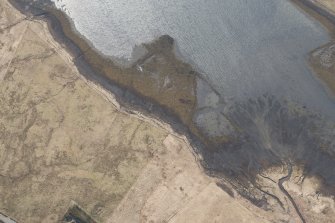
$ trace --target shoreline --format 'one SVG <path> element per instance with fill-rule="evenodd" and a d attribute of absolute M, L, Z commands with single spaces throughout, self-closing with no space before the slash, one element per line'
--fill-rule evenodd
<path fill-rule="evenodd" d="M 335 29 L 334 25 L 335 23 L 335 14 L 324 6 L 320 4 L 317 2 L 309 0 L 292 0 L 293 4 L 294 3 L 304 10 L 311 16 L 326 27 L 330 33 L 331 36 L 333 37 Z"/>
<path fill-rule="evenodd" d="M 95 92 L 102 96 L 107 102 L 105 103 L 111 103 L 115 106 L 116 110 L 129 116 L 132 116 L 156 126 L 160 127 L 167 131 L 171 135 L 176 137 L 185 143 L 185 151 L 189 150 L 193 156 L 189 155 L 192 164 L 194 156 L 195 162 L 194 167 L 198 166 L 203 173 L 210 176 L 217 183 L 223 183 L 222 190 L 228 193 L 231 192 L 233 198 L 249 207 L 250 204 L 255 205 L 250 208 L 258 207 L 263 208 L 262 204 L 256 196 L 253 201 L 250 195 L 254 192 L 250 192 L 247 187 L 244 197 L 242 191 L 236 189 L 245 188 L 247 184 L 241 180 L 240 185 L 234 185 L 234 179 L 232 179 L 224 172 L 220 175 L 213 174 L 202 162 L 201 153 L 197 154 L 197 148 L 190 143 L 189 136 L 175 131 L 176 126 L 172 126 L 170 123 L 158 118 L 153 114 L 142 113 L 139 109 L 131 110 L 131 106 L 127 107 L 122 104 L 122 98 L 118 98 L 116 94 L 95 80 L 94 77 L 89 76 L 90 74 L 95 75 L 95 73 L 88 73 L 86 77 L 82 72 L 76 63 L 78 58 L 81 59 L 80 54 L 73 61 L 73 56 L 64 44 L 60 44 L 58 40 L 54 38 L 54 34 L 50 30 L 50 25 L 43 18 L 44 14 L 39 14 L 36 20 L 28 17 L 24 20 L 30 20 L 29 23 L 39 24 L 43 26 L 43 32 L 47 33 L 50 45 L 55 46 L 55 50 L 70 67 L 77 72 L 75 73 L 80 79 L 84 81 L 87 86 Z M 278 199 L 280 204 L 282 196 L 276 197 L 279 195 L 270 193 L 268 195 Z M 112 89 L 113 84 L 103 83 Z M 97 77 L 99 81 L 104 81 L 104 77 Z M 124 96 L 128 96 L 122 93 L 122 88 L 119 93 Z M 129 104 L 135 98 L 130 98 Z M 234 189 L 232 193 L 230 190 L 231 186 Z M 288 204 L 288 209 L 293 205 Z M 190 175 L 190 179 L 194 179 L 192 175 Z M 226 182 L 229 185 L 226 189 Z M 280 175 L 284 173 L 279 171 Z M 130 198 L 132 195 L 130 192 L 129 194 Z M 254 184 L 258 184 L 256 180 Z M 172 160 L 174 159 L 169 159 L 168 162 Z M 293 200 L 292 204 L 295 206 Z M 83 118 L 80 115 L 79 118 Z M 240 179 L 236 179 L 237 182 Z M 126 196 L 128 196 L 128 192 Z M 299 208 L 298 213 L 299 215 Z"/>
<path fill-rule="evenodd" d="M 10 30 L 15 35 L 14 38 L 18 37 L 17 32 L 22 34 L 23 38 L 18 38 L 19 45 L 17 45 L 15 59 L 27 52 L 34 55 L 41 52 L 35 50 L 34 45 L 29 44 L 31 40 L 36 40 L 36 46 L 44 47 L 47 49 L 51 48 L 52 56 L 44 60 L 24 60 L 22 64 L 13 62 L 12 66 L 17 68 L 18 71 L 22 67 L 23 73 L 19 72 L 19 74 L 25 81 L 27 77 L 27 82 L 24 82 L 30 87 L 31 83 L 29 77 L 31 74 L 32 79 L 36 79 L 37 83 L 33 87 L 40 86 L 42 90 L 36 95 L 44 94 L 43 90 L 55 90 L 56 94 L 52 94 L 48 100 L 44 101 L 38 105 L 36 105 L 32 110 L 37 111 L 38 109 L 37 119 L 42 118 L 40 114 L 45 112 L 44 107 L 46 110 L 50 109 L 54 110 L 58 114 L 46 115 L 43 120 L 49 120 L 47 126 L 49 126 L 52 119 L 59 114 L 60 119 L 55 118 L 57 122 L 62 123 L 57 127 L 52 129 L 58 129 L 54 131 L 65 132 L 60 141 L 66 143 L 59 146 L 71 154 L 71 157 L 81 157 L 86 155 L 92 156 L 86 153 L 85 148 L 83 149 L 81 145 L 82 140 L 77 140 L 81 144 L 76 144 L 76 139 L 71 137 L 78 134 L 79 139 L 82 138 L 81 134 L 85 135 L 85 130 L 78 130 L 71 133 L 72 129 L 76 129 L 76 125 L 81 124 L 79 120 L 76 123 L 76 119 L 72 119 L 72 112 L 77 110 L 81 111 L 83 109 L 82 105 L 89 107 L 89 105 L 93 105 L 93 111 L 84 108 L 84 110 L 89 111 L 89 113 L 74 113 L 74 116 L 79 117 L 80 120 L 88 120 L 88 126 L 92 127 L 96 131 L 96 125 L 103 131 L 110 129 L 117 129 L 116 132 L 107 133 L 107 135 L 103 134 L 98 134 L 98 138 L 94 138 L 94 134 L 90 134 L 93 139 L 92 143 L 99 142 L 100 137 L 106 137 L 108 140 L 108 145 L 115 145 L 109 142 L 112 141 L 117 143 L 115 147 L 119 147 L 122 154 L 122 150 L 131 151 L 140 157 L 144 164 L 150 161 L 154 158 L 153 162 L 162 158 L 158 152 L 158 150 L 156 155 L 156 149 L 161 150 L 165 148 L 165 141 L 160 141 L 161 131 L 164 140 L 167 137 L 172 140 L 171 143 L 179 143 L 183 146 L 184 153 L 189 161 L 191 166 L 193 165 L 193 169 L 198 170 L 198 167 L 202 167 L 199 163 L 194 160 L 194 151 L 190 146 L 188 140 L 183 136 L 181 136 L 174 132 L 169 125 L 158 120 L 145 116 L 140 113 L 134 112 L 129 113 L 127 110 L 120 106 L 111 93 L 100 86 L 88 80 L 80 73 L 78 71 L 72 60 L 72 56 L 68 53 L 67 49 L 60 45 L 53 37 L 49 31 L 46 22 L 41 20 L 35 20 L 25 19 L 22 23 Z M 56 184 L 58 190 L 63 191 L 67 188 L 62 189 L 59 185 L 70 184 L 73 191 L 75 195 L 70 198 L 78 201 L 85 206 L 85 210 L 89 210 L 91 214 L 96 214 L 90 208 L 86 209 L 88 205 L 84 202 L 88 202 L 90 198 L 85 198 L 84 201 L 76 197 L 76 191 L 86 191 L 86 188 L 90 188 L 93 183 L 94 186 L 94 192 L 90 189 L 93 193 L 99 193 L 99 185 L 102 185 L 104 196 L 104 198 L 100 198 L 99 196 L 95 196 L 90 202 L 94 204 L 95 199 L 101 201 L 102 204 L 106 206 L 106 210 L 111 207 L 106 205 L 108 194 L 112 196 L 112 201 L 107 202 L 119 202 L 120 197 L 115 198 L 115 196 L 124 196 L 123 191 L 127 192 L 127 186 L 132 185 L 133 182 L 129 181 L 131 184 L 128 184 L 128 175 L 130 180 L 134 177 L 136 183 L 137 173 L 141 173 L 141 168 L 146 166 L 136 166 L 133 155 L 130 159 L 128 156 L 124 156 L 127 163 L 131 159 L 131 165 L 127 171 L 121 173 L 121 171 L 115 172 L 120 174 L 123 179 L 127 179 L 126 182 L 118 181 L 119 178 L 111 180 L 115 174 L 114 169 L 108 167 L 111 165 L 121 166 L 121 164 L 110 156 L 104 156 L 102 160 L 95 151 L 96 150 L 95 146 L 90 146 L 89 139 L 86 142 L 87 147 L 93 151 L 94 157 L 89 159 L 101 163 L 106 159 L 110 161 L 103 164 L 103 169 L 98 169 L 95 164 L 90 162 L 93 167 L 86 168 L 80 165 L 87 162 L 86 158 L 84 162 L 80 161 L 75 163 L 67 163 L 62 170 L 63 164 L 58 165 L 53 163 L 51 166 L 45 165 L 38 162 L 32 162 L 30 158 L 28 162 L 36 166 L 28 168 L 29 172 L 32 168 L 36 169 L 47 166 L 45 169 L 50 168 L 55 171 L 46 183 L 48 186 L 48 192 L 53 191 L 49 188 L 53 188 Z M 42 222 L 38 220 L 22 220 L 22 216 L 26 217 L 34 215 L 37 218 L 45 217 L 39 211 L 33 212 L 32 211 L 28 212 L 32 207 L 39 210 L 45 210 L 40 206 L 49 206 L 41 199 L 36 202 L 34 192 L 37 190 L 30 190 L 31 194 L 25 193 L 28 197 L 16 195 L 23 191 L 16 190 L 23 185 L 29 185 L 25 187 L 31 189 L 30 185 L 36 185 L 43 184 L 44 180 L 37 183 L 29 177 L 34 176 L 43 176 L 44 172 L 37 171 L 31 174 L 24 174 L 24 179 L 28 181 L 22 182 L 22 178 L 18 177 L 11 178 L 7 173 L 3 173 L 3 169 L 1 169 L 1 188 L 8 192 L 8 197 L 6 192 L 5 199 L 1 199 L 1 205 L 3 212 L 22 222 Z M 95 176 L 101 173 L 108 173 L 108 176 L 103 176 L 103 179 L 107 179 L 101 182 L 99 176 L 98 179 L 94 178 L 88 185 L 82 183 L 78 183 L 77 178 L 82 177 L 81 179 L 85 179 L 88 175 L 77 174 L 83 171 L 90 176 Z M 72 173 L 77 175 L 69 180 L 69 178 L 63 182 L 62 180 L 56 180 L 52 183 L 50 179 L 53 177 L 57 179 L 64 177 L 64 175 L 60 176 L 60 172 L 67 174 Z M 52 132 L 47 144 L 42 146 L 44 151 L 48 148 L 49 144 L 53 143 L 58 144 L 57 140 L 53 141 L 53 140 L 58 138 L 56 134 L 51 129 Z M 67 202 L 63 202 L 52 205 L 60 205 L 62 210 L 51 210 L 51 212 L 61 213 L 59 217 L 60 220 L 67 207 Z M 14 14 L 24 18 L 23 15 L 16 10 L 7 2 L 0 2 L 0 6 L 5 5 L 7 11 L 7 6 L 9 11 L 14 11 Z M 57 71 L 64 75 L 64 79 L 60 78 L 55 81 L 48 75 L 51 74 L 58 75 Z M 64 196 L 66 201 L 69 197 L 69 193 L 64 192 L 65 193 L 56 193 L 58 197 Z M 31 155 L 35 159 L 35 153 L 39 148 L 34 148 L 32 153 L 25 155 L 23 159 Z M 70 153 L 73 148 L 81 148 L 81 152 L 72 154 Z M 143 147 L 145 154 L 149 157 L 148 160 L 139 154 Z M 6 76 L 1 83 L 6 87 L 6 83 L 11 83 Z M 125 185 L 125 189 L 122 188 L 121 192 L 118 191 L 118 188 L 114 188 L 110 185 L 114 185 L 122 187 Z M 29 213 L 19 214 L 15 213 L 21 208 Z M 21 200 L 21 196 L 24 202 L 28 200 L 30 201 L 21 206 L 17 200 Z M 105 149 L 109 153 L 113 153 L 113 148 L 106 146 L 102 148 L 109 147 Z M 45 82 L 37 82 L 42 79 L 44 75 L 48 81 L 47 85 Z M 25 65 L 30 64 L 35 72 L 31 72 Z M 199 176 L 207 177 L 207 175 L 200 169 Z M 28 123 L 29 127 L 35 126 L 31 128 L 37 128 L 38 124 L 33 123 L 33 124 Z M 59 68 L 63 65 L 66 69 L 65 70 L 61 69 L 55 69 L 57 66 L 54 67 L 55 63 Z M 106 112 L 102 111 L 105 114 L 109 114 L 109 117 L 101 114 L 101 109 L 106 109 Z M 48 69 L 41 72 L 42 73 L 37 72 L 44 66 Z M 62 81 L 58 82 L 60 80 L 65 80 L 68 85 L 65 88 Z M 73 189 L 72 184 L 78 186 L 79 190 Z M 20 79 L 14 74 L 15 81 L 13 85 L 15 85 L 15 82 Z M 10 186 L 14 181 L 17 187 L 13 188 Z M 50 200 L 56 203 L 58 200 L 50 197 Z M 135 168 L 135 174 L 129 174 L 133 169 L 131 168 Z M 20 104 L 25 104 L 24 99 L 17 103 Z M 59 95 L 58 86 L 61 89 L 62 95 Z M 89 101 L 83 101 L 81 96 L 85 97 Z M 93 117 L 94 121 L 91 124 L 89 118 Z M 170 149 L 166 149 L 166 153 L 170 155 Z M 1 37 L 1 41 L 5 40 L 6 35 Z M 109 123 L 106 126 L 98 121 Z M 45 128 L 44 127 L 43 132 L 48 132 L 49 129 Z M 28 98 L 33 100 L 34 96 L 29 95 Z M 74 169 L 69 170 L 68 167 L 73 165 Z M 42 195 L 45 190 L 37 191 Z M 26 27 L 22 32 L 20 31 L 22 26 Z M 59 110 L 55 109 L 59 104 L 61 108 Z M 64 159 L 58 157 L 55 159 L 64 161 Z M 118 138 L 121 133 L 125 138 Z M 122 146 L 124 142 L 127 145 L 124 149 Z M 109 209 L 109 216 L 114 209 Z M 55 165 L 59 168 L 57 170 L 53 169 Z M 155 152 L 153 158 L 152 157 L 151 151 Z M 10 171 L 15 171 L 15 168 L 10 168 Z M 107 186 L 108 190 L 106 190 L 106 180 L 109 186 Z M 132 126 L 127 125 L 127 119 L 129 122 Z M 66 141 L 67 136 L 72 140 Z M 157 165 L 157 168 L 165 168 L 165 166 L 162 167 Z M 44 54 L 41 54 L 40 58 L 44 58 Z M 155 170 L 156 166 L 149 166 Z M 172 144 L 172 149 L 175 149 L 175 145 Z M 52 147 L 51 152 L 55 151 L 54 147 Z M 9 116 L 11 115 L 11 112 L 6 112 Z M 3 129 L 1 128 L 0 134 L 2 135 Z M 20 93 L 20 87 L 16 90 Z M 68 105 L 75 110 L 69 109 Z M 15 154 L 15 157 L 19 157 L 20 155 Z M 28 49 L 25 49 L 24 46 L 28 46 Z M 70 126 L 67 126 L 66 123 L 70 123 Z M 71 131 L 66 132 L 65 128 Z M 128 137 L 130 141 L 129 144 L 127 141 Z M 121 170 L 125 171 L 126 166 Z M 7 202 L 7 199 L 14 202 Z M 5 34 L 11 36 L 9 32 Z M 99 153 L 104 152 L 99 149 Z M 68 148 L 66 142 L 69 142 Z M 51 216 L 53 220 L 56 217 Z M 19 119 L 21 114 L 16 118 Z M 23 72 L 27 70 L 27 74 Z M 31 103 L 27 103 L 29 107 Z M 85 125 L 83 129 L 87 129 Z M 128 133 L 127 129 L 131 129 Z M 16 162 L 16 158 L 12 163 Z M 7 198 L 11 195 L 11 199 Z M 20 68 L 15 67 L 20 65 Z M 69 97 L 64 97 L 65 94 Z M 117 125 L 119 120 L 120 125 Z M 151 138 L 155 139 L 152 142 Z M 11 158 L 7 157 L 8 161 Z M 45 95 L 49 96 L 47 92 Z M 114 116 L 116 118 L 110 117 L 110 116 Z M 48 176 L 52 174 L 47 173 Z M 78 197 L 85 197 L 83 195 Z M 88 93 L 89 97 L 85 94 Z M 30 200 L 31 197 L 35 198 Z M 94 108 L 96 112 L 94 114 Z M 36 138 L 33 135 L 32 138 Z M 40 208 L 36 208 L 37 205 Z M 1 122 L 1 127 L 3 122 Z M 28 138 L 30 137 L 28 133 Z M 62 103 L 64 99 L 64 103 Z M 1 212 L 0 217 L 1 219 Z"/>
<path fill-rule="evenodd" d="M 173 105 L 169 106 L 168 103 L 162 104 L 159 97 L 157 98 L 141 94 L 136 87 L 129 86 L 127 81 L 121 80 L 117 75 L 115 78 L 113 72 L 124 74 L 129 72 L 133 73 L 133 70 L 125 69 L 115 64 L 109 57 L 102 54 L 83 36 L 74 28 L 71 19 L 62 11 L 53 7 L 47 7 L 46 9 L 29 9 L 31 14 L 40 10 L 44 13 L 32 14 L 34 19 L 40 19 L 46 21 L 52 35 L 59 44 L 64 46 L 73 58 L 73 62 L 80 72 L 88 79 L 97 83 L 107 90 L 112 92 L 115 96 L 117 101 L 130 112 L 133 110 L 141 112 L 150 117 L 158 119 L 170 124 L 175 131 L 188 137 L 193 145 L 199 149 L 209 149 L 206 147 L 211 147 L 215 151 L 215 147 L 222 145 L 226 139 L 219 139 L 219 143 L 213 143 L 205 136 L 188 116 L 177 111 Z M 332 39 L 335 38 L 335 15 L 323 7 L 308 0 L 291 0 L 292 3 L 322 24 L 328 31 Z M 204 80 L 201 74 L 191 68 L 194 66 L 180 60 L 180 56 L 176 56 L 176 61 L 186 64 L 192 69 L 193 81 L 193 86 L 196 78 Z M 23 14 L 27 14 L 27 10 L 25 10 L 23 5 L 15 0 L 9 0 L 10 3 Z M 323 79 L 317 72 L 313 71 L 314 75 L 325 85 L 329 87 Z M 150 43 L 142 43 L 144 47 L 149 46 L 159 40 L 155 40 Z M 194 114 L 194 102 L 190 109 Z M 175 55 L 175 49 L 171 52 Z"/>
<path fill-rule="evenodd" d="M 296 4 L 324 26 L 328 31 L 331 38 L 330 41 L 322 45 L 311 51 L 308 55 L 308 64 L 314 75 L 315 79 L 321 83 L 329 96 L 333 101 L 335 98 L 335 76 L 333 75 L 335 68 L 333 65 L 325 65 L 322 57 L 327 54 L 331 55 L 334 53 L 332 47 L 335 42 L 335 13 L 325 6 L 320 2 L 308 0 L 292 0 Z M 329 59 L 328 63 L 333 64 L 335 61 L 331 59 Z"/>
<path fill-rule="evenodd" d="M 33 19 L 42 20 L 46 22 L 53 37 L 72 57 L 72 62 L 86 81 L 92 87 L 115 105 L 119 110 L 154 123 L 165 128 L 169 129 L 169 132 L 174 132 L 186 142 L 195 159 L 199 159 L 199 154 L 206 151 L 209 146 L 204 144 L 192 131 L 188 125 L 172 110 L 156 102 L 152 99 L 137 93 L 134 89 L 128 88 L 114 80 L 109 79 L 107 76 L 95 68 L 87 59 L 97 63 L 96 66 L 102 63 L 113 71 L 118 70 L 122 71 L 109 60 L 97 52 L 85 40 L 80 37 L 76 31 L 72 29 L 71 23 L 67 18 L 65 14 L 58 10 L 54 9 L 49 9 L 46 13 L 33 18 Z M 202 164 L 201 160 L 197 160 L 197 164 L 210 176 L 214 176 L 211 169 L 206 168 L 206 165 L 199 165 Z M 15 7 L 15 0 L 8 0 L 12 5 L 22 13 L 25 10 Z"/>
<path fill-rule="evenodd" d="M 189 139 L 192 146 L 197 149 L 202 149 L 205 145 L 191 131 L 188 126 L 184 124 L 182 120 L 169 108 L 164 106 L 149 98 L 137 93 L 135 90 L 121 84 L 109 78 L 93 66 L 90 62 L 95 61 L 100 61 L 113 71 L 115 69 L 120 70 L 122 69 L 118 67 L 109 59 L 90 46 L 90 45 L 85 39 L 81 37 L 77 31 L 73 29 L 71 22 L 65 14 L 58 9 L 48 8 L 47 10 L 43 9 L 46 13 L 37 13 L 37 16 L 30 11 L 32 19 L 42 20 L 47 23 L 49 30 L 53 37 L 60 45 L 64 47 L 71 56 L 74 64 L 83 76 L 90 81 L 98 85 L 115 96 L 115 99 L 119 105 L 123 107 L 129 114 L 133 114 L 137 112 L 142 113 L 150 118 L 156 119 L 169 124 L 176 133 L 184 135 Z M 27 16 L 27 12 L 22 5 L 15 0 L 9 0 L 9 3 L 23 14 Z M 88 58 L 93 61 L 87 61 Z"/>

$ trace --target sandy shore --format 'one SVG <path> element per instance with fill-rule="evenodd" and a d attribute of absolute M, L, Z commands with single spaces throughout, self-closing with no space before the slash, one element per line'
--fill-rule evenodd
<path fill-rule="evenodd" d="M 317 49 L 316 49 L 310 53 L 309 63 L 316 76 L 325 86 L 329 93 L 330 97 L 335 98 L 335 74 L 334 76 L 335 69 L 334 65 L 335 61 L 335 51 L 331 49 L 335 42 L 335 31 L 334 27 L 335 21 L 335 5 L 333 1 L 325 0 L 293 0 L 293 2 L 299 6 L 303 10 L 309 14 L 317 20 L 328 29 L 330 36 L 333 38 L 331 42 Z"/>
<path fill-rule="evenodd" d="M 320 80 L 325 84 L 327 89 L 329 89 L 329 93 L 334 99 L 335 97 L 335 48 L 334 50 L 335 42 L 334 38 L 333 41 L 311 52 L 310 57 L 310 64 Z M 323 13 L 331 22 L 335 24 L 335 5 L 334 1 L 322 0 L 317 0 L 312 4 L 315 4 Z M 335 35 L 335 31 L 331 29 L 331 35 L 333 36 Z"/>
<path fill-rule="evenodd" d="M 325 8 L 325 9 L 330 11 L 331 13 L 335 14 L 335 2 L 331 0 L 314 0 L 314 2 L 319 4 Z"/>
<path fill-rule="evenodd" d="M 131 92 L 148 87 L 142 83 L 136 83 L 128 88 L 128 79 L 119 79 L 128 72 L 133 76 L 137 67 L 121 71 L 109 62 L 104 60 L 70 29 L 70 24 L 59 26 L 69 22 L 58 12 L 53 12 L 62 24 L 57 24 L 56 18 L 49 20 L 47 24 L 43 19 L 32 20 L 14 9 L 6 0 L 1 0 L 0 35 L 1 46 L 0 69 L 1 86 L 0 131 L 1 141 L 0 190 L 2 198 L 0 202 L 0 212 L 10 216 L 20 222 L 56 222 L 62 219 L 72 201 L 76 202 L 91 216 L 99 222 L 269 222 L 288 221 L 299 222 L 299 218 L 292 205 L 281 192 L 276 183 L 287 174 L 287 169 L 275 168 L 264 173 L 267 178 L 261 177 L 257 180 L 268 195 L 261 195 L 267 198 L 257 207 L 234 191 L 231 184 L 221 179 L 210 178 L 200 164 L 202 158 L 196 153 L 195 142 L 189 142 L 193 135 L 201 134 L 191 127 L 185 128 L 190 121 L 189 115 L 194 105 L 194 73 L 190 66 L 177 61 L 172 54 L 168 38 L 156 43 L 151 52 L 158 54 L 166 61 L 177 62 L 181 72 L 170 78 L 181 84 L 192 86 L 180 94 L 174 90 L 166 99 L 154 98 L 156 91 L 142 91 L 142 99 Z M 298 168 L 293 170 L 293 179 L 284 183 L 296 201 L 303 215 L 308 217 L 308 222 L 333 222 L 334 202 L 330 198 L 319 196 L 317 179 L 296 180 L 303 175 Z M 179 110 L 174 110 L 175 104 L 169 105 L 171 97 L 181 98 Z M 95 66 L 101 67 L 98 72 L 111 72 L 101 75 L 101 80 L 91 73 Z M 165 49 L 163 55 L 153 51 L 157 47 Z M 163 103 L 158 106 L 147 101 L 159 100 Z M 180 74 L 189 74 L 186 79 L 180 79 Z M 157 118 L 149 117 L 146 113 L 155 113 Z M 70 36 L 70 40 L 63 37 L 62 32 Z M 148 63 L 148 67 L 155 69 L 155 65 Z M 135 108 L 128 105 L 135 102 Z M 123 88 L 118 88 L 119 80 Z M 112 78 L 110 83 L 105 77 Z"/>
<path fill-rule="evenodd" d="M 263 210 L 255 207 L 237 195 L 234 199 L 217 185 L 217 179 L 208 177 L 201 167 L 187 139 L 172 130 L 170 126 L 140 113 L 126 110 L 115 100 L 115 96 L 97 84 L 90 81 L 78 71 L 71 54 L 52 37 L 44 21 L 27 19 L 4 0 L 0 0 L 0 33 L 1 51 L 0 64 L 1 68 L 0 95 L 0 161 L 0 212 L 9 216 L 17 222 L 60 222 L 67 215 L 69 207 L 75 202 L 97 222 L 185 222 L 185 218 L 195 222 L 208 222 L 208 218 L 221 222 L 268 222 L 267 218 L 274 218 Z"/>

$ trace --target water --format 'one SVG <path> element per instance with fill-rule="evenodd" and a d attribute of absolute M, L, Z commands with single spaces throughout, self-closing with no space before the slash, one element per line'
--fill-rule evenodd
<path fill-rule="evenodd" d="M 227 0 L 223 1 L 177 0 L 166 1 L 162 0 L 84 0 L 80 1 L 72 0 L 55 1 L 58 7 L 64 9 L 73 20 L 78 31 L 84 35 L 98 50 L 107 55 L 130 60 L 134 46 L 151 41 L 161 35 L 168 34 L 175 38 L 184 60 L 191 62 L 206 75 L 206 77 L 226 99 L 242 100 L 247 96 L 258 96 L 268 92 L 302 102 L 316 109 L 334 109 L 333 103 L 329 99 L 318 83 L 314 79 L 306 63 L 307 54 L 315 48 L 329 41 L 328 33 L 323 29 L 321 25 L 309 18 L 287 0 Z"/>
<path fill-rule="evenodd" d="M 320 175 L 331 183 L 335 185 L 335 174 L 328 170 L 335 168 L 335 162 L 329 154 L 335 154 L 335 103 L 312 73 L 307 62 L 309 52 L 331 40 L 329 34 L 320 24 L 297 8 L 289 0 L 213 0 L 206 1 L 194 0 L 55 0 L 55 4 L 71 17 L 77 30 L 82 34 L 103 54 L 126 61 L 131 60 L 134 47 L 150 41 L 164 34 L 172 36 L 176 41 L 181 57 L 199 70 L 204 76 L 206 81 L 198 80 L 197 89 L 198 110 L 194 114 L 193 120 L 208 137 L 228 136 L 235 140 L 214 153 L 204 152 L 203 156 L 207 167 L 213 170 L 238 173 L 242 168 L 252 172 L 257 171 L 266 165 L 264 160 L 274 163 L 284 161 L 305 163 L 306 173 Z M 215 91 L 208 86 L 214 86 Z"/>

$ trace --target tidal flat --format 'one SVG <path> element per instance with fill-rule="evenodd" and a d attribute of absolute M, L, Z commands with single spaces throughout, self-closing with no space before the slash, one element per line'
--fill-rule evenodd
<path fill-rule="evenodd" d="M 328 196 L 333 194 L 334 174 L 330 170 L 335 166 L 334 155 L 334 104 L 320 83 L 315 80 L 308 69 L 304 70 L 309 81 L 302 89 L 293 89 L 299 94 L 288 97 L 284 95 L 279 96 L 270 92 L 250 97 L 246 97 L 242 100 L 235 100 L 233 92 L 240 92 L 238 87 L 227 96 L 215 86 L 223 81 L 210 82 L 200 70 L 176 57 L 176 40 L 168 35 L 163 35 L 155 40 L 141 45 L 140 56 L 128 66 L 124 67 L 118 65 L 109 58 L 101 54 L 73 29 L 73 25 L 62 12 L 48 6 L 42 10 L 33 5 L 29 6 L 36 18 L 46 19 L 53 34 L 59 42 L 67 46 L 79 71 L 92 81 L 98 83 L 115 94 L 122 105 L 131 109 L 142 111 L 149 115 L 170 123 L 177 132 L 185 134 L 191 141 L 195 153 L 202 159 L 198 160 L 208 174 L 228 181 L 232 188 L 258 206 L 266 209 L 271 204 L 273 197 L 269 195 L 262 188 L 266 183 L 261 184 L 256 176 L 274 168 L 281 167 L 288 169 L 292 165 L 297 167 L 296 173 L 302 177 L 316 177 L 322 184 L 317 190 Z M 286 87 L 291 85 L 279 84 L 275 92 L 285 91 Z M 286 74 L 286 82 L 299 80 L 298 76 L 291 78 Z M 284 199 L 276 192 L 271 192 L 279 201 Z M 318 44 L 329 39 L 315 37 Z M 299 93 L 308 99 L 301 103 Z M 315 83 L 311 89 L 309 83 Z M 250 85 L 250 89 L 258 87 Z M 293 61 L 290 66 L 295 67 Z M 314 103 L 307 103 L 309 99 Z M 264 200 L 264 195 L 269 196 Z"/>

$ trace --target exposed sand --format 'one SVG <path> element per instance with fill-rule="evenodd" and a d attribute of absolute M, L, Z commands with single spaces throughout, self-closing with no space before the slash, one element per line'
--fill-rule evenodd
<path fill-rule="evenodd" d="M 335 43 L 333 39 L 332 41 L 324 46 L 322 46 L 311 53 L 310 58 L 310 64 L 317 76 L 325 85 L 326 88 L 329 89 L 329 94 L 333 97 L 335 97 Z M 330 13 L 329 14 L 335 18 L 335 1 L 331 0 L 309 0 L 323 9 Z M 329 30 L 331 34 L 334 38 L 335 32 L 333 28 L 332 28 Z"/>
<path fill-rule="evenodd" d="M 313 0 L 316 2 L 324 6 L 329 9 L 335 13 L 335 1 L 331 0 Z"/>
<path fill-rule="evenodd" d="M 334 26 L 335 18 L 335 1 L 331 0 L 290 0 L 294 3 L 308 14 L 319 22 L 327 29 L 329 33 L 332 38 L 331 42 L 322 46 L 315 50 L 310 53 L 309 63 L 317 78 L 322 82 L 329 93 L 330 97 L 335 97 L 335 70 L 333 65 L 335 62 L 335 52 L 332 47 L 334 45 L 335 37 L 335 30 Z"/>
<path fill-rule="evenodd" d="M 67 51 L 53 39 L 45 22 L 27 19 L 4 0 L 0 1 L 0 212 L 20 222 L 60 222 L 72 201 L 76 202 L 90 215 L 99 222 L 250 222 L 299 222 L 299 218 L 288 200 L 279 189 L 277 183 L 279 179 L 287 174 L 287 169 L 273 168 L 262 174 L 270 179 L 259 176 L 257 181 L 263 190 L 277 197 L 283 205 L 283 210 L 275 199 L 267 197 L 269 204 L 261 209 L 241 197 L 227 184 L 223 187 L 227 193 L 216 184 L 225 182 L 207 176 L 199 164 L 198 159 L 186 138 L 177 134 L 167 125 L 157 120 L 148 118 L 137 112 L 129 113 L 118 104 L 113 95 L 94 83 L 88 81 L 79 73 Z M 308 222 L 334 222 L 334 199 L 318 195 L 318 180 L 313 178 L 302 179 L 302 171 L 296 167 L 290 180 L 284 183 L 284 187 L 290 192 Z M 148 61 L 144 66 L 153 69 Z"/>
<path fill-rule="evenodd" d="M 330 43 L 317 49 L 310 54 L 310 64 L 312 68 L 317 75 L 325 85 L 325 87 L 329 89 L 329 94 L 333 97 L 335 97 L 335 47 L 335 43 L 334 41 Z"/>
<path fill-rule="evenodd" d="M 129 114 L 119 106 L 113 96 L 98 86 L 84 79 L 73 64 L 71 56 L 51 36 L 45 22 L 26 19 L 4 0 L 0 0 L 0 129 L 0 212 L 20 222 L 57 222 L 62 219 L 72 201 L 76 202 L 95 219 L 100 222 L 263 222 L 267 222 L 266 218 L 273 218 L 264 211 L 251 205 L 248 201 L 238 197 L 234 199 L 216 185 L 216 180 L 207 176 L 198 164 L 196 157 L 185 138 L 174 133 L 169 126 L 137 113 Z"/>

